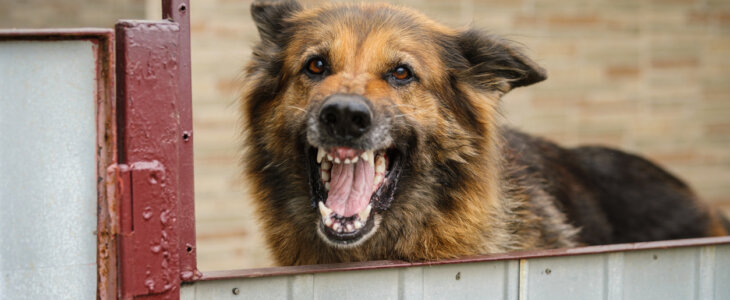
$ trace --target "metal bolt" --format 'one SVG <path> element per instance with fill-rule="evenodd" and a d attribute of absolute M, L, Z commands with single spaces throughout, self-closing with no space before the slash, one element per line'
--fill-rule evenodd
<path fill-rule="evenodd" d="M 235 295 L 239 295 L 240 293 L 240 292 L 239 288 L 233 288 L 232 293 Z"/>
<path fill-rule="evenodd" d="M 461 276 L 461 273 L 459 272 L 458 271 L 455 277 L 456 280 L 460 280 Z"/>
<path fill-rule="evenodd" d="M 547 275 L 551 274 L 551 269 L 547 268 L 545 270 L 545 274 L 547 274 Z"/>

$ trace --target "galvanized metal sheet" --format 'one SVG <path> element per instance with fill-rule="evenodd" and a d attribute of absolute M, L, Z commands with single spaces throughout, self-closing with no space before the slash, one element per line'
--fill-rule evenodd
<path fill-rule="evenodd" d="M 605 289 L 603 284 L 606 280 L 605 271 L 605 255 L 588 255 L 584 256 L 532 259 L 523 261 L 521 265 L 521 276 L 525 277 L 522 281 L 523 286 L 519 287 L 523 290 L 521 299 L 544 299 L 548 296 L 552 299 L 602 299 Z"/>
<path fill-rule="evenodd" d="M 656 249 L 547 257 L 421 266 L 263 277 L 202 281 L 183 286 L 181 292 L 182 299 L 393 299 L 638 299 L 730 299 L 730 244 L 664 249 Z M 239 296 L 232 293 L 233 288 L 239 288 Z"/>
<path fill-rule="evenodd" d="M 97 195 L 95 94 L 96 76 L 95 50 L 92 41 L 2 41 L 0 45 L 0 166 L 0 283 L 0 299 L 42 299 L 46 298 L 91 299 L 96 297 L 96 259 Z"/>

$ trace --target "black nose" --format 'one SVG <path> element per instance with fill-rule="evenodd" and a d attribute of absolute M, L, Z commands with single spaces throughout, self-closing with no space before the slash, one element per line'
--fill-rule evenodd
<path fill-rule="evenodd" d="M 323 128 L 336 138 L 357 138 L 363 135 L 371 127 L 372 114 L 368 104 L 368 100 L 362 96 L 350 94 L 335 94 L 325 99 L 319 115 L 319 121 Z"/>

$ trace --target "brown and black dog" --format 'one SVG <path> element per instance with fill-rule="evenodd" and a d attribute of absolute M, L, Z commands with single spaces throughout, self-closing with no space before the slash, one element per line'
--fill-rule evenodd
<path fill-rule="evenodd" d="M 501 126 L 498 117 L 499 98 L 512 89 L 545 80 L 545 71 L 505 40 L 474 30 L 459 31 L 442 26 L 411 10 L 384 4 L 327 5 L 306 10 L 296 2 L 256 1 L 251 8 L 261 39 L 246 70 L 246 90 L 241 102 L 246 140 L 245 167 L 269 248 L 280 265 L 327 263 L 385 259 L 428 260 L 506 251 L 725 235 L 727 222 L 700 201 L 685 183 L 643 158 L 615 150 L 599 147 L 566 148 Z"/>

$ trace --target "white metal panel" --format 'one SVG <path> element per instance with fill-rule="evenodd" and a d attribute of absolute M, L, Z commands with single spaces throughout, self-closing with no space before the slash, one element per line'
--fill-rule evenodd
<path fill-rule="evenodd" d="M 519 287 L 525 291 L 523 299 L 589 299 L 603 299 L 605 289 L 604 284 L 606 282 L 605 269 L 606 257 L 602 255 L 587 255 L 585 256 L 542 258 L 523 261 L 522 269 L 526 271 L 523 275 L 527 277 L 523 282 L 526 286 Z"/>
<path fill-rule="evenodd" d="M 377 299 L 381 300 L 392 299 L 398 299 L 398 276 L 399 269 L 384 269 L 382 270 L 377 270 L 354 272 L 339 272 L 316 274 L 313 281 L 313 299 Z"/>
<path fill-rule="evenodd" d="M 635 299 L 639 300 L 690 299 L 696 299 L 698 288 L 698 276 L 697 272 L 699 247 L 675 249 L 638 251 L 624 254 L 623 287 L 623 299 L 630 300 Z"/>
<path fill-rule="evenodd" d="M 0 299 L 92 299 L 96 297 L 96 222 L 97 196 L 96 183 L 95 60 L 93 43 L 89 41 L 2 41 L 0 45 L 0 274 Z"/>
<path fill-rule="evenodd" d="M 421 267 L 423 270 L 422 280 L 423 284 L 423 295 L 419 298 L 415 297 L 411 299 L 449 299 L 455 297 L 466 299 L 510 299 L 508 296 L 516 297 L 514 292 L 510 293 L 510 284 L 514 286 L 517 282 L 517 269 L 518 265 L 515 263 L 510 265 L 507 261 L 499 261 L 501 262 L 453 264 L 435 267 Z M 406 286 L 411 285 L 411 282 L 403 282 Z M 510 267 L 515 271 L 513 272 L 507 272 Z M 511 274 L 515 278 L 508 278 Z"/>

